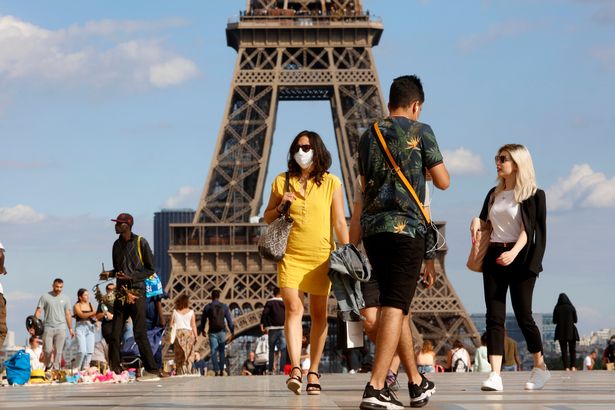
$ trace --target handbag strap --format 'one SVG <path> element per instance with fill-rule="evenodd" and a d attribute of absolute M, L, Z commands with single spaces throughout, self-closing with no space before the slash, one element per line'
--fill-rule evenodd
<path fill-rule="evenodd" d="M 382 150 L 384 152 L 387 165 L 392 173 L 393 173 L 401 180 L 403 184 L 415 200 L 428 225 L 431 225 L 431 218 L 425 210 L 423 205 L 412 186 L 405 176 L 396 162 L 387 146 L 387 145 L 380 130 L 377 121 L 373 124 L 377 135 L 377 141 L 379 146 Z"/>

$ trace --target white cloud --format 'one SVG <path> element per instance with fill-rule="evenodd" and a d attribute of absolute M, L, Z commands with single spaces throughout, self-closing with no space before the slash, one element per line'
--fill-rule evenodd
<path fill-rule="evenodd" d="M 461 147 L 452 151 L 448 150 L 443 150 L 442 154 L 443 154 L 445 164 L 450 173 L 459 175 L 468 174 L 480 174 L 483 170 L 483 165 L 479 155 L 463 147 Z"/>
<path fill-rule="evenodd" d="M 19 204 L 11 208 L 0 208 L 0 223 L 26 224 L 35 223 L 42 221 L 46 219 L 46 215 L 36 212 L 32 207 L 25 205 Z"/>
<path fill-rule="evenodd" d="M 149 79 L 152 84 L 158 87 L 165 87 L 179 84 L 195 76 L 199 72 L 196 66 L 192 61 L 179 57 L 177 57 L 170 61 L 163 63 L 154 65 L 150 67 L 150 72 Z"/>
<path fill-rule="evenodd" d="M 457 46 L 463 51 L 467 52 L 484 47 L 506 37 L 513 37 L 517 35 L 522 34 L 531 30 L 532 26 L 529 22 L 521 20 L 511 20 L 491 25 L 486 31 L 469 35 L 460 39 Z"/>
<path fill-rule="evenodd" d="M 155 38 L 129 38 L 128 35 L 136 36 L 138 32 L 155 31 L 183 24 L 180 19 L 170 19 L 159 21 L 123 21 L 105 20 L 86 23 L 84 26 L 72 26 L 66 29 L 48 30 L 12 16 L 2 16 L 0 20 L 0 80 L 9 80 L 38 81 L 53 84 L 78 86 L 82 84 L 99 87 L 115 86 L 120 87 L 160 87 L 176 85 L 193 78 L 199 71 L 193 62 L 160 44 Z M 157 74 L 152 77 L 152 71 Z"/>
<path fill-rule="evenodd" d="M 569 210 L 577 207 L 590 208 L 600 208 L 615 207 L 615 176 L 609 179 L 602 173 L 593 171 L 591 167 L 587 164 L 574 165 L 569 175 L 563 178 L 559 178 L 554 185 L 547 189 L 547 203 L 550 210 Z"/>
<path fill-rule="evenodd" d="M 194 187 L 188 186 L 182 186 L 176 194 L 168 198 L 164 203 L 163 208 L 183 208 L 187 207 L 191 208 L 195 206 L 198 199 L 197 196 L 197 191 Z"/>

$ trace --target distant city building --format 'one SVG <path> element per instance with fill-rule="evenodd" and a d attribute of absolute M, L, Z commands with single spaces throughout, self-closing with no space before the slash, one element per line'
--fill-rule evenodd
<path fill-rule="evenodd" d="M 154 214 L 154 259 L 155 267 L 163 284 L 166 285 L 170 276 L 171 268 L 171 262 L 168 252 L 170 240 L 170 232 L 169 225 L 173 223 L 191 223 L 194 217 L 196 211 L 189 209 L 164 209 Z"/>

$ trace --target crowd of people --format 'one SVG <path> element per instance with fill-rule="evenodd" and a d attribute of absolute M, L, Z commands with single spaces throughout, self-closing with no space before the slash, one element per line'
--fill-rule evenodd
<path fill-rule="evenodd" d="M 277 286 L 263 310 L 260 327 L 265 336 L 247 356 L 240 374 L 271 374 L 289 369 L 286 387 L 295 394 L 319 395 L 322 390 L 319 368 L 327 335 L 327 312 L 331 282 L 328 276 L 330 253 L 338 246 L 363 246 L 372 268 L 371 280 L 360 285 L 365 305 L 360 311 L 366 334 L 376 347 L 370 377 L 363 391 L 360 409 L 403 409 L 403 404 L 392 391 L 400 387 L 396 378 L 401 364 L 407 375 L 411 407 L 423 407 L 436 390 L 434 382 L 425 376 L 441 367 L 457 372 L 474 370 L 490 374 L 480 385 L 484 391 L 503 391 L 502 371 L 522 369 L 516 343 L 505 333 L 506 295 L 510 291 L 513 310 L 534 362 L 524 387 L 528 390 L 542 389 L 551 377 L 544 360 L 541 336 L 532 316 L 532 298 L 546 246 L 546 202 L 544 192 L 538 188 L 529 149 L 519 144 L 504 144 L 495 154 L 496 186 L 488 191 L 479 215 L 470 222 L 470 241 L 480 244 L 482 235 L 489 235 L 489 244 L 482 266 L 487 327 L 473 361 L 462 341 L 456 341 L 448 352 L 446 363 L 438 364 L 431 340 L 415 351 L 409 324 L 410 307 L 418 284 L 430 289 L 436 281 L 434 231 L 427 194 L 427 173 L 436 189 L 446 190 L 451 181 L 432 127 L 419 121 L 425 98 L 422 82 L 415 76 L 401 76 L 391 83 L 388 106 L 389 115 L 368 128 L 358 142 L 358 172 L 351 224 L 346 226 L 341 179 L 328 172 L 333 160 L 320 135 L 312 131 L 299 131 L 289 146 L 286 170 L 275 178 L 263 218 L 268 224 L 285 214 L 294 220 L 282 260 L 277 265 Z M 67 334 L 78 341 L 78 354 L 71 367 L 81 370 L 104 359 L 111 371 L 118 374 L 125 370 L 121 353 L 130 327 L 144 370 L 138 380 L 147 381 L 166 376 L 148 338 L 148 328 L 165 325 L 159 301 L 145 296 L 145 280 L 154 273 L 152 252 L 146 239 L 132 232 L 133 217 L 125 212 L 114 219 L 117 238 L 112 247 L 113 269 L 100 273 L 100 280 L 111 280 L 94 310 L 88 289 L 79 289 L 76 303 L 71 306 L 60 278 L 54 279 L 51 292 L 42 294 L 34 315 L 37 320 L 44 314 L 44 332 L 38 336 L 33 327 L 30 349 L 34 366 L 59 370 Z M 184 374 L 204 368 L 200 354 L 195 348 L 197 337 L 207 335 L 211 349 L 211 367 L 217 377 L 225 374 L 225 346 L 235 329 L 229 307 L 220 301 L 220 290 L 211 291 L 212 301 L 204 307 L 199 325 L 187 295 L 178 295 L 168 326 L 174 348 L 176 374 Z M 574 370 L 577 313 L 565 294 L 561 295 L 553 315 L 566 369 Z M 99 325 L 107 350 L 102 357 L 96 353 L 95 334 Z M 0 300 L 0 342 L 5 333 L 5 306 L 3 296 Z M 309 300 L 310 334 L 303 328 L 305 294 Z M 584 368 L 592 369 L 596 358 L 593 352 L 584 362 Z M 3 249 L 0 245 L 0 273 L 6 273 Z M 605 357 L 612 363 L 615 341 Z"/>

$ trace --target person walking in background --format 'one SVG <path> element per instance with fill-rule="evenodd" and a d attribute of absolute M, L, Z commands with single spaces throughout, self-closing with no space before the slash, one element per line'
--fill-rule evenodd
<path fill-rule="evenodd" d="M 528 350 L 533 356 L 534 365 L 524 389 L 531 390 L 542 389 L 551 376 L 544 362 L 541 334 L 532 317 L 532 300 L 535 282 L 542 269 L 542 261 L 546 245 L 546 203 L 544 191 L 537 188 L 535 174 L 530 153 L 522 144 L 508 144 L 499 148 L 495 157 L 495 162 L 497 173 L 497 185 L 488 192 L 479 217 L 472 220 L 470 229 L 472 244 L 480 241 L 481 223 L 491 222 L 492 229 L 489 246 L 483 261 L 483 281 L 486 307 L 487 341 L 490 362 L 493 370 L 481 386 L 482 390 L 502 391 L 503 387 L 500 373 L 505 344 L 504 328 L 506 311 L 506 298 L 509 288 L 515 317 L 527 343 Z"/>
<path fill-rule="evenodd" d="M 474 362 L 472 370 L 475 372 L 491 372 L 492 370 L 491 364 L 489 363 L 488 358 L 487 340 L 486 333 L 481 334 L 481 346 L 476 349 Z"/>
<path fill-rule="evenodd" d="M 78 343 L 78 353 L 75 363 L 75 367 L 80 370 L 84 370 L 89 368 L 92 355 L 94 351 L 96 327 L 96 313 L 92 305 L 89 300 L 89 293 L 86 289 L 82 288 L 77 291 L 78 298 L 73 307 L 74 315 L 76 320 L 75 329 L 76 338 Z"/>
<path fill-rule="evenodd" d="M 362 409 L 383 408 L 404 408 L 386 385 L 386 378 L 393 356 L 398 353 L 409 378 L 410 405 L 414 407 L 426 405 L 436 386 L 418 371 L 408 318 L 409 309 L 417 286 L 426 249 L 426 235 L 431 228 L 414 197 L 400 181 L 400 177 L 389 169 L 386 156 L 378 142 L 380 133 L 399 168 L 399 173 L 407 177 L 420 202 L 425 203 L 425 186 L 427 170 L 431 174 L 434 186 L 443 190 L 448 188 L 450 179 L 434 134 L 430 126 L 418 121 L 425 97 L 420 79 L 415 76 L 402 76 L 394 80 L 390 88 L 388 108 L 389 116 L 368 129 L 360 138 L 358 150 L 359 156 L 358 164 L 364 190 L 361 225 L 364 247 L 373 269 L 372 275 L 378 281 L 380 309 L 377 328 L 376 353 L 371 377 L 364 390 L 361 405 Z"/>
<path fill-rule="evenodd" d="M 190 373 L 192 368 L 192 363 L 194 359 L 193 350 L 196 344 L 197 332 L 195 317 L 194 311 L 189 306 L 189 297 L 185 294 L 181 294 L 175 301 L 175 309 L 173 310 L 170 322 L 170 326 L 175 328 L 176 333 L 174 344 L 174 357 L 177 373 L 181 375 Z"/>
<path fill-rule="evenodd" d="M 144 280 L 154 273 L 152 251 L 146 239 L 131 232 L 135 221 L 129 213 L 122 213 L 110 221 L 115 222 L 115 231 L 118 236 L 112 247 L 113 270 L 101 272 L 100 279 L 117 278 L 116 284 L 117 288 L 113 308 L 112 336 L 109 346 L 109 364 L 111 369 L 119 375 L 122 370 L 120 359 L 120 344 L 125 323 L 128 318 L 132 319 L 134 337 L 138 347 L 145 370 L 139 381 L 154 381 L 159 380 L 160 373 L 154 358 L 147 336 L 145 325 L 146 313 Z"/>
<path fill-rule="evenodd" d="M 425 340 L 422 346 L 420 352 L 416 356 L 416 362 L 418 369 L 421 374 L 430 373 L 435 373 L 435 360 L 436 354 L 433 348 L 433 343 L 429 340 Z"/>
<path fill-rule="evenodd" d="M 311 131 L 302 131 L 292 140 L 287 157 L 288 172 L 280 174 L 275 178 L 264 217 L 266 223 L 271 223 L 282 214 L 288 212 L 294 223 L 290 232 L 284 257 L 278 264 L 278 283 L 285 306 L 285 332 L 288 351 L 292 368 L 287 383 L 287 388 L 297 394 L 301 392 L 302 380 L 300 364 L 304 294 L 308 293 L 311 324 L 310 339 L 310 367 L 308 373 L 306 390 L 308 394 L 320 394 L 321 388 L 318 371 L 327 333 L 327 304 L 331 285 L 328 275 L 330 254 L 335 248 L 334 231 L 338 242 L 343 245 L 349 241 L 344 209 L 341 180 L 328 172 L 332 162 L 331 156 L 318 134 Z M 288 177 L 288 191 L 285 183 Z"/>
<path fill-rule="evenodd" d="M 43 337 L 46 371 L 52 367 L 58 371 L 61 367 L 61 363 L 63 351 L 66 339 L 66 331 L 68 330 L 72 339 L 75 335 L 72 326 L 72 319 L 69 299 L 62 294 L 64 283 L 62 279 L 56 278 L 53 282 L 52 291 L 43 294 L 39 300 L 34 316 L 39 320 L 44 310 L 44 330 Z M 52 355 L 54 359 L 52 364 Z"/>
<path fill-rule="evenodd" d="M 505 330 L 504 352 L 501 369 L 503 371 L 516 371 L 521 370 L 521 363 L 519 358 L 518 347 L 518 343 L 508 335 Z"/>
<path fill-rule="evenodd" d="M 594 369 L 595 364 L 595 360 L 597 356 L 597 353 L 594 349 L 591 353 L 586 356 L 583 362 L 583 368 L 584 372 L 586 370 L 590 371 Z"/>
<path fill-rule="evenodd" d="M 209 326 L 207 335 L 209 339 L 211 352 L 211 359 L 214 371 L 217 376 L 224 376 L 225 358 L 226 330 L 227 326 L 231 334 L 231 339 L 234 335 L 234 325 L 230 311 L 227 305 L 220 302 L 220 290 L 214 289 L 211 294 L 212 302 L 205 306 L 202 314 L 201 323 L 197 333 L 205 335 L 205 327 L 209 321 Z"/>
<path fill-rule="evenodd" d="M 559 341 L 564 369 L 567 371 L 576 371 L 576 344 L 579 339 L 579 334 L 575 325 L 577 322 L 577 314 L 575 308 L 565 293 L 560 293 L 555 307 L 553 313 L 553 323 L 556 325 L 554 339 Z"/>
<path fill-rule="evenodd" d="M 6 300 L 4 296 L 4 292 L 3 287 L 0 281 L 0 347 L 2 347 L 8 330 L 6 323 Z M 0 241 L 0 275 L 6 275 L 7 271 L 5 267 L 5 248 Z"/>
<path fill-rule="evenodd" d="M 277 347 L 279 358 L 279 364 L 277 367 L 277 372 L 282 373 L 286 362 L 286 341 L 284 333 L 285 309 L 280 288 L 276 286 L 273 290 L 273 297 L 268 300 L 265 305 L 261 317 L 260 328 L 262 332 L 268 335 L 269 352 L 268 370 L 269 374 L 274 374 L 274 364 L 275 348 Z"/>

